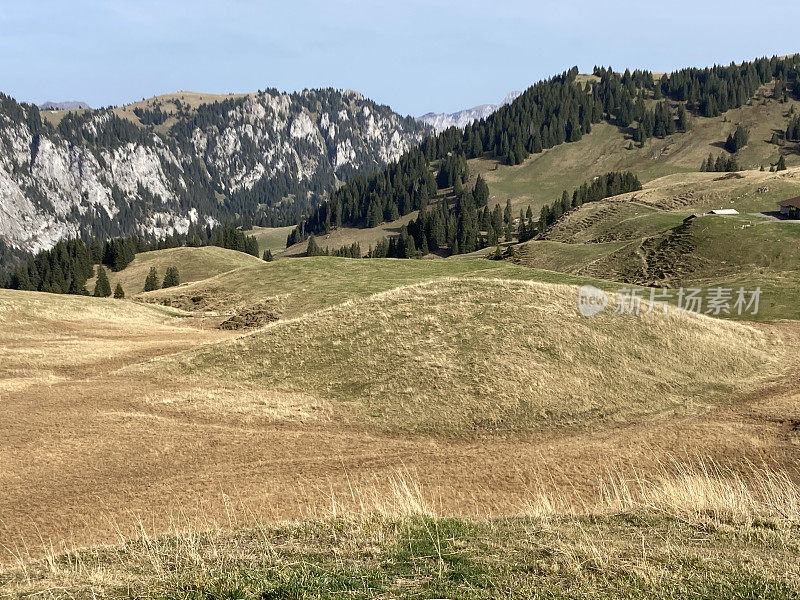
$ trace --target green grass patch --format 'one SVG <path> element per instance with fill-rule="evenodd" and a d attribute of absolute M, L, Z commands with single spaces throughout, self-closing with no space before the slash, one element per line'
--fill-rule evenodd
<path fill-rule="evenodd" d="M 0 567 L 0 590 L 9 598 L 45 593 L 52 598 L 129 597 L 175 599 L 266 599 L 391 598 L 484 600 L 500 598 L 673 600 L 731 598 L 761 600 L 800 598 L 797 567 L 798 533 L 796 528 L 769 530 L 752 527 L 700 527 L 667 517 L 638 519 L 623 515 L 615 517 L 581 517 L 543 520 L 522 518 L 482 521 L 421 517 L 326 521 L 159 538 L 145 542 L 131 541 L 120 547 L 80 551 L 25 565 Z"/>

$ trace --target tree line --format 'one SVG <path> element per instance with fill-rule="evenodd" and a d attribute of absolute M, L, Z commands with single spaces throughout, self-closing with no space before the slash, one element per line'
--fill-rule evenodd
<path fill-rule="evenodd" d="M 546 233 L 562 216 L 571 210 L 579 207 L 586 203 L 598 201 L 610 197 L 629 192 L 641 190 L 642 186 L 637 176 L 630 172 L 609 172 L 604 175 L 594 178 L 591 183 L 585 183 L 570 194 L 564 190 L 560 199 L 549 205 L 543 206 L 540 213 L 537 229 L 539 235 Z"/>
<path fill-rule="evenodd" d="M 87 241 L 80 239 L 62 240 L 49 250 L 44 250 L 17 265 L 1 284 L 12 289 L 71 294 L 88 294 L 86 283 L 94 274 L 96 264 L 118 272 L 123 269 L 141 252 L 184 246 L 217 246 L 258 256 L 258 241 L 230 223 L 216 227 L 201 227 L 191 226 L 186 234 L 174 234 L 158 240 L 150 240 L 138 235 L 105 240 L 94 238 Z"/>
<path fill-rule="evenodd" d="M 520 243 L 545 232 L 566 213 L 586 203 L 642 189 L 638 176 L 630 172 L 610 172 L 585 183 L 570 194 L 565 189 L 560 198 L 549 205 L 543 206 L 537 220 L 530 206 L 524 212 L 520 210 L 518 218 L 514 219 L 510 199 L 503 208 L 498 202 L 490 211 L 488 204 L 488 189 L 482 177 L 478 176 L 474 188 L 463 187 L 452 205 L 444 202 L 421 209 L 418 218 L 401 228 L 399 235 L 381 240 L 365 254 L 365 258 L 417 258 L 430 253 L 449 254 L 468 253 L 498 244 L 502 240 L 511 243 L 515 235 Z M 347 246 L 334 251 L 322 250 L 313 235 L 308 237 L 307 256 L 325 255 L 358 258 L 362 257 L 360 245 Z"/>

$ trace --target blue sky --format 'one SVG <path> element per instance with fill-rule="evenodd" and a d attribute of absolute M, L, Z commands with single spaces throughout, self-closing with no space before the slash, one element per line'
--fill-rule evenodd
<path fill-rule="evenodd" d="M 707 2 L 658 2 L 518 1 L 362 0 L 285 0 L 277 3 L 248 0 L 84 0 L 2 1 L 0 10 L 0 90 L 24 101 L 84 100 L 95 106 L 124 103 L 170 91 L 242 92 L 273 87 L 284 90 L 331 86 L 356 89 L 404 114 L 451 111 L 501 99 L 505 94 L 577 64 L 583 72 L 595 64 L 668 70 L 800 51 L 800 43 L 793 40 L 800 14 L 800 3 L 795 0 Z"/>

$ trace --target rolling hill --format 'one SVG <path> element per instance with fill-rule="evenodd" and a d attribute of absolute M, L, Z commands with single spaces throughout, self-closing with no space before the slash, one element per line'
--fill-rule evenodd
<path fill-rule="evenodd" d="M 123 270 L 116 272 L 106 269 L 112 290 L 119 282 L 128 296 L 143 292 L 145 279 L 151 267 L 155 267 L 159 276 L 163 280 L 166 269 L 171 266 L 178 267 L 181 283 L 188 283 L 203 280 L 236 269 L 258 265 L 262 260 L 244 253 L 213 246 L 205 247 L 182 247 L 137 253 L 133 261 Z M 87 283 L 87 289 L 92 292 L 97 278 L 92 278 Z"/>
<path fill-rule="evenodd" d="M 377 293 L 388 291 L 399 287 L 452 277 L 483 277 L 533 280 L 556 283 L 578 284 L 589 283 L 609 288 L 615 284 L 590 278 L 526 268 L 501 261 L 477 260 L 447 260 L 355 259 L 328 257 L 284 258 L 270 263 L 263 262 L 178 287 L 158 290 L 142 294 L 139 299 L 149 302 L 164 303 L 196 313 L 217 312 L 230 315 L 267 302 L 280 318 L 292 318 L 342 303 L 355 301 Z"/>
<path fill-rule="evenodd" d="M 607 288 L 615 283 L 481 259 L 411 260 L 314 257 L 260 261 L 175 288 L 140 295 L 153 303 L 2 290 L 0 310 L 4 428 L 0 428 L 1 496 L 0 544 L 14 553 L 0 565 L 0 591 L 14 596 L 57 587 L 53 595 L 114 595 L 123 588 L 145 595 L 182 597 L 199 589 L 216 595 L 283 590 L 282 577 L 295 577 L 297 552 L 322 567 L 321 540 L 334 540 L 340 549 L 351 518 L 362 524 L 347 544 L 376 551 L 393 563 L 395 544 L 406 545 L 448 527 L 498 534 L 497 547 L 507 548 L 508 527 L 530 527 L 554 535 L 573 553 L 588 543 L 634 550 L 657 523 L 685 555 L 669 549 L 657 562 L 694 579 L 681 590 L 708 590 L 740 559 L 748 577 L 767 577 L 775 586 L 784 576 L 749 561 L 752 534 L 768 545 L 793 545 L 796 486 L 785 470 L 796 464 L 796 384 L 787 366 L 800 341 L 796 324 L 747 325 L 683 313 L 579 317 L 574 284 L 592 283 Z M 244 335 L 210 326 L 204 309 L 234 310 L 274 299 L 280 308 L 275 318 Z M 697 528 L 728 532 L 699 546 L 726 568 L 693 567 Z M 642 589 L 618 574 L 619 564 L 606 561 L 602 589 Z M 501 559 L 517 585 L 531 574 L 516 552 Z M 252 563 L 252 541 L 264 539 L 274 548 L 266 563 Z M 327 566 L 323 580 L 305 578 L 290 589 L 329 589 Z M 378 578 L 371 585 L 402 594 L 406 580 Z M 192 312 L 159 304 L 206 295 Z M 566 569 L 547 583 L 572 589 L 574 573 Z M 292 548 L 289 563 L 275 563 L 278 538 Z M 242 578 L 218 580 L 207 574 L 212 563 Z M 607 523 L 611 530 L 587 539 L 587 524 Z M 84 553 L 73 548 L 121 542 L 125 547 L 108 547 L 115 561 L 96 546 Z M 162 250 L 151 253 L 150 261 L 188 256 Z M 65 540 L 67 554 L 36 541 Z M 752 466 L 766 459 L 777 466 L 774 474 Z M 354 582 L 339 574 L 342 590 L 350 590 Z M 466 538 L 452 540 L 463 556 Z M 539 558 L 548 570 L 554 559 L 549 554 Z M 232 527 L 242 536 L 222 539 Z M 430 552 L 414 553 L 414 565 Z M 198 549 L 211 555 L 197 563 Z M 698 454 L 714 463 L 695 464 Z M 294 526 L 274 524 L 304 518 Z M 471 560 L 488 560 L 481 550 Z M 306 542 L 317 550 L 306 557 Z"/>
<path fill-rule="evenodd" d="M 676 312 L 625 317 L 608 313 L 585 320 L 576 315 L 576 287 L 478 277 L 467 279 L 449 279 L 398 288 L 286 321 L 280 321 L 249 335 L 153 363 L 150 375 L 214 382 L 233 381 L 258 388 L 307 393 L 332 402 L 383 428 L 433 433 L 522 430 L 635 419 L 676 412 L 693 412 L 723 396 L 746 392 L 759 372 L 770 371 L 778 364 L 764 333 L 743 325 Z"/>
<path fill-rule="evenodd" d="M 152 233 L 233 216 L 306 215 L 299 228 L 257 226 L 247 231 L 274 262 L 210 245 L 143 252 L 109 280 L 125 287 L 126 300 L 0 289 L 0 517 L 0 596 L 210 598 L 432 597 L 441 598 L 783 598 L 799 596 L 800 427 L 795 357 L 800 349 L 800 225 L 775 216 L 777 201 L 800 194 L 800 155 L 797 142 L 771 139 L 799 109 L 800 61 L 763 60 L 747 65 L 677 72 L 662 80 L 648 72 L 577 74 L 577 68 L 541 83 L 486 119 L 411 148 L 423 131 L 352 92 L 322 90 L 286 95 L 272 91 L 224 96 L 180 92 L 102 111 L 47 112 L 38 126 L 32 109 L 1 95 L 0 186 L 37 205 L 27 243 L 43 245 L 72 228 L 97 226 L 104 235 L 129 222 Z M 529 242 L 456 246 L 489 233 L 478 228 L 479 209 L 503 206 L 534 211 L 602 173 L 626 170 L 639 175 L 642 189 L 576 205 Z M 447 234 L 424 259 L 304 257 L 309 230 L 323 249 L 359 243 L 364 251 L 430 213 Z M 763 290 L 758 315 L 697 314 L 647 304 L 649 292 L 722 285 Z M 736 153 L 740 172 L 698 172 L 739 124 L 750 130 L 750 140 Z M 151 266 L 162 276 L 169 265 L 179 268 L 181 285 L 144 293 L 142 285 Z M 578 300 L 587 292 L 609 302 L 597 315 L 581 313 Z M 627 312 L 615 290 L 642 291 L 642 311 Z M 692 109 L 687 131 L 666 133 L 683 102 Z M 787 97 L 774 98 L 774 80 L 787 75 Z M 790 167 L 779 172 L 759 171 L 780 156 Z M 662 136 L 647 120 L 667 110 Z M 489 184 L 488 200 L 474 185 L 479 174 Z M 726 216 L 702 214 L 720 207 L 739 211 Z M 10 143 L 22 162 L 2 159 Z M 44 184 L 73 184 L 66 195 Z M 20 201 L 9 205 L 24 222 Z"/>

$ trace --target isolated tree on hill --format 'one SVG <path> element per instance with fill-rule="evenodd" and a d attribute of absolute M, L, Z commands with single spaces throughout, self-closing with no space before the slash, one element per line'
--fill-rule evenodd
<path fill-rule="evenodd" d="M 125 297 L 125 293 L 120 283 L 117 283 L 115 287 L 113 295 L 115 299 L 124 299 Z"/>
<path fill-rule="evenodd" d="M 322 251 L 318 245 L 314 236 L 312 234 L 309 238 L 306 252 L 307 256 L 318 256 L 322 254 Z"/>
<path fill-rule="evenodd" d="M 785 161 L 785 159 L 783 155 L 781 155 L 778 160 L 775 171 L 779 171 L 786 170 L 787 168 Z"/>
<path fill-rule="evenodd" d="M 111 296 L 111 287 L 105 269 L 102 265 L 98 265 L 97 270 L 97 279 L 94 291 L 94 296 L 99 297 L 107 297 Z"/>
<path fill-rule="evenodd" d="M 787 127 L 785 134 L 787 140 L 792 141 L 800 141 L 800 117 L 796 117 L 790 121 Z M 773 134 L 774 138 L 777 134 Z"/>
<path fill-rule="evenodd" d="M 730 134 L 726 140 L 725 144 L 725 148 L 728 152 L 733 153 L 746 146 L 749 140 L 749 134 L 747 130 L 739 124 L 734 133 Z"/>
<path fill-rule="evenodd" d="M 263 253 L 262 258 L 264 261 L 269 262 L 273 261 L 274 259 L 272 254 L 271 249 L 266 249 Z"/>
<path fill-rule="evenodd" d="M 147 292 L 156 290 L 160 288 L 160 283 L 158 275 L 155 267 L 151 267 L 145 281 L 144 287 L 144 291 Z"/>
<path fill-rule="evenodd" d="M 166 269 L 164 279 L 162 284 L 162 288 L 167 288 L 176 286 L 180 283 L 179 272 L 177 266 L 171 266 Z"/>

